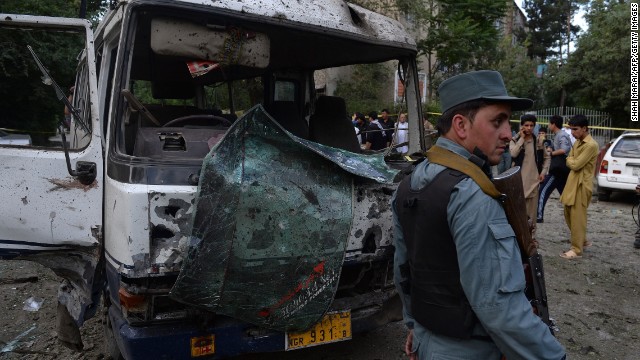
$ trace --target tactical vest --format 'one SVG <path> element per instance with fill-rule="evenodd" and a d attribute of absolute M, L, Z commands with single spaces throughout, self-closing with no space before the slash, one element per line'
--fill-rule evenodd
<path fill-rule="evenodd" d="M 532 143 L 534 158 L 538 172 L 541 174 L 544 161 L 544 149 L 536 149 L 538 141 L 536 136 L 534 137 Z M 520 152 L 517 157 L 513 161 L 515 166 L 520 166 L 521 168 L 523 162 L 526 150 L 526 143 L 524 143 L 522 148 Z M 531 149 L 528 150 L 531 151 Z"/>
<path fill-rule="evenodd" d="M 415 191 L 410 188 L 411 176 L 406 176 L 398 186 L 396 197 L 396 208 L 403 233 L 409 259 L 409 286 L 403 287 L 403 291 L 408 291 L 411 299 L 411 314 L 421 325 L 437 334 L 464 339 L 471 339 L 473 329 L 478 321 L 462 289 L 456 248 L 447 222 L 447 208 L 452 190 L 459 182 L 468 176 L 459 171 L 446 168 L 422 189 Z"/>

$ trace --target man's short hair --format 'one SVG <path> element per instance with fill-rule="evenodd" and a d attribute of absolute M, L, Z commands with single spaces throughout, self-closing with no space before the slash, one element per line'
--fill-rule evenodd
<path fill-rule="evenodd" d="M 436 126 L 436 128 L 440 134 L 446 134 L 450 129 L 452 125 L 452 120 L 455 115 L 459 114 L 464 116 L 468 118 L 473 121 L 474 117 L 480 108 L 496 103 L 494 102 L 489 102 L 485 100 L 474 100 L 466 102 L 453 106 L 442 114 L 438 119 Z"/>
<path fill-rule="evenodd" d="M 524 114 L 526 115 L 522 115 L 520 119 L 520 124 L 523 125 L 524 123 L 529 121 L 534 123 L 535 124 L 537 123 L 537 119 L 535 115 L 531 114 Z"/>
<path fill-rule="evenodd" d="M 538 131 L 538 132 L 542 132 L 547 133 L 548 131 L 547 127 L 541 126 Z"/>
<path fill-rule="evenodd" d="M 554 125 L 558 128 L 562 128 L 563 126 L 564 121 L 562 116 L 558 115 L 552 115 L 549 120 L 549 124 L 553 124 Z"/>
<path fill-rule="evenodd" d="M 384 112 L 389 113 L 389 111 L 385 108 L 386 109 L 382 109 L 381 112 Z"/>
<path fill-rule="evenodd" d="M 370 112 L 369 112 L 368 116 L 372 118 L 373 119 L 377 119 L 378 117 L 378 113 L 376 111 L 372 111 Z"/>
<path fill-rule="evenodd" d="M 569 125 L 571 126 L 588 127 L 588 121 L 585 115 L 581 114 L 580 114 L 573 116 L 569 121 Z"/>

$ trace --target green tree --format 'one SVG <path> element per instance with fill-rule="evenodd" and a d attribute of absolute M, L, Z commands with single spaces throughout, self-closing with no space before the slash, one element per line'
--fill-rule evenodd
<path fill-rule="evenodd" d="M 109 0 L 49 0 L 45 1 L 31 0 L 3 0 L 0 4 L 0 13 L 10 13 L 49 16 L 66 17 L 79 17 L 82 2 L 85 1 L 85 5 L 88 18 L 92 18 L 97 14 L 103 13 L 107 8 L 110 2 Z"/>
<path fill-rule="evenodd" d="M 4 49 L 0 54 L 0 111 L 3 115 L 0 127 L 29 132 L 35 143 L 43 144 L 47 138 L 55 133 L 55 128 L 63 117 L 63 105 L 57 98 L 52 88 L 43 84 L 41 80 L 42 75 L 26 45 L 31 46 L 50 73 L 54 80 L 64 89 L 68 89 L 74 82 L 77 56 L 82 48 L 83 36 L 82 32 L 76 34 L 46 31 L 25 31 L 8 28 L 0 28 L 0 46 Z"/>
<path fill-rule="evenodd" d="M 540 107 L 555 107 L 560 106 L 560 102 L 563 95 L 564 87 L 567 82 L 567 73 L 566 68 L 559 59 L 552 59 L 547 62 L 542 85 L 543 90 L 542 99 L 544 106 Z M 573 99 L 568 97 L 563 105 L 564 106 L 574 106 Z"/>
<path fill-rule="evenodd" d="M 0 106 L 0 111 L 3 115 L 0 121 L 0 127 L 29 133 L 35 144 L 41 145 L 46 144 L 47 138 L 55 133 L 57 125 L 63 117 L 63 106 L 56 96 L 52 88 L 43 84 L 40 79 L 42 75 L 26 46 L 32 47 L 58 84 L 66 91 L 74 82 L 78 55 L 83 46 L 84 33 L 73 34 L 65 32 L 41 31 L 24 31 L 14 28 L 1 28 L 0 33 Z M 0 12 L 22 14 L 69 17 L 77 17 L 81 0 L 52 0 L 46 1 L 26 0 L 5 0 L 0 3 Z M 98 5 L 99 0 L 92 3 Z M 88 9 L 94 9 L 93 5 Z"/>
<path fill-rule="evenodd" d="M 427 64 L 428 97 L 432 99 L 436 87 L 441 80 L 441 76 L 448 76 L 467 71 L 489 67 L 497 60 L 495 56 L 500 39 L 499 32 L 495 25 L 496 21 L 503 17 L 507 9 L 507 1 L 480 0 L 397 0 L 395 2 L 398 11 L 412 16 L 418 32 L 424 35 L 417 39 L 419 54 L 425 56 Z M 435 63 L 431 60 L 437 56 Z"/>
<path fill-rule="evenodd" d="M 61 17 L 79 17 L 83 3 L 86 10 L 86 18 L 90 19 L 94 24 L 98 22 L 101 17 L 105 12 L 112 0 L 49 0 L 45 1 L 35 0 L 2 0 L 0 3 L 0 13 L 21 14 Z"/>
<path fill-rule="evenodd" d="M 529 28 L 525 31 L 519 31 L 518 36 L 521 42 L 525 43 L 527 47 L 529 57 L 540 60 L 543 64 L 547 58 L 555 56 L 559 54 L 558 50 L 554 50 L 562 41 L 564 25 L 566 24 L 566 15 L 564 11 L 567 0 L 524 0 L 524 9 L 528 17 L 527 26 Z"/>
<path fill-rule="evenodd" d="M 417 47 L 419 52 L 418 56 L 424 58 L 426 63 L 426 69 L 420 69 L 427 74 L 427 98 L 431 100 L 435 99 L 435 89 L 439 81 L 436 77 L 439 71 L 438 62 L 435 56 L 443 43 L 442 36 L 446 32 L 439 30 L 443 28 L 445 20 L 443 16 L 439 16 L 441 9 L 441 2 L 438 0 L 395 0 L 391 2 L 393 10 L 397 14 L 402 14 L 412 19 L 410 22 L 413 26 L 415 31 L 418 35 L 416 39 Z M 357 0 L 363 2 L 363 6 L 367 6 L 371 0 Z M 392 7 L 388 6 L 387 9 Z"/>
<path fill-rule="evenodd" d="M 442 45 L 437 49 L 439 61 L 449 74 L 454 74 L 477 69 L 485 68 L 494 60 L 493 55 L 496 51 L 500 38 L 499 32 L 495 25 L 496 21 L 504 17 L 507 6 L 507 1 L 483 0 L 439 0 L 442 6 L 441 11 L 438 15 L 443 18 L 443 27 L 439 29 L 438 35 L 442 41 Z"/>
<path fill-rule="evenodd" d="M 542 95 L 542 80 L 536 76 L 537 62 L 527 56 L 527 49 L 521 45 L 512 45 L 510 38 L 504 38 L 499 45 L 497 60 L 492 68 L 500 72 L 504 79 L 507 88 L 510 95 L 515 96 L 534 99 L 536 108 L 542 108 L 545 104 Z"/>
<path fill-rule="evenodd" d="M 0 12 L 5 13 L 27 14 L 32 15 L 71 17 L 78 17 L 80 0 L 52 0 L 46 1 L 24 0 L 3 0 L 0 4 Z"/>
<path fill-rule="evenodd" d="M 378 110 L 381 108 L 379 89 L 375 84 L 380 84 L 389 83 L 390 79 L 388 68 L 381 64 L 359 64 L 353 66 L 353 73 L 350 80 L 340 80 L 337 84 L 335 95 L 344 98 L 347 106 L 348 113 Z"/>
<path fill-rule="evenodd" d="M 628 1 L 612 1 L 594 0 L 586 17 L 589 25 L 588 31 L 578 39 L 576 49 L 570 57 L 567 65 L 562 67 L 564 84 L 569 97 L 579 106 L 599 109 L 608 112 L 612 115 L 614 124 L 618 126 L 630 126 L 630 62 L 629 58 L 630 50 L 630 9 Z"/>

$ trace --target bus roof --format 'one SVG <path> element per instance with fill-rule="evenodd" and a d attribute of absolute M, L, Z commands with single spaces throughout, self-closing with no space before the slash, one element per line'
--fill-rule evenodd
<path fill-rule="evenodd" d="M 310 1 L 286 0 L 173 0 L 175 6 L 186 7 L 193 5 L 199 7 L 217 9 L 227 12 L 240 14 L 244 17 L 255 18 L 262 18 L 267 21 L 297 27 L 320 28 L 327 32 L 338 32 L 362 38 L 364 40 L 410 49 L 416 49 L 416 42 L 401 23 L 391 18 L 341 0 L 318 0 Z M 135 4 L 167 4 L 167 1 L 147 0 L 120 0 L 119 5 L 127 3 Z"/>

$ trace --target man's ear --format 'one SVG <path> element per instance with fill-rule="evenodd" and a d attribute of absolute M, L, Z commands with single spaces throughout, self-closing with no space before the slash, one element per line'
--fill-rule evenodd
<path fill-rule="evenodd" d="M 463 140 L 468 137 L 468 133 L 470 122 L 466 117 L 460 114 L 455 114 L 452 120 L 452 129 L 455 133 L 458 138 Z"/>

